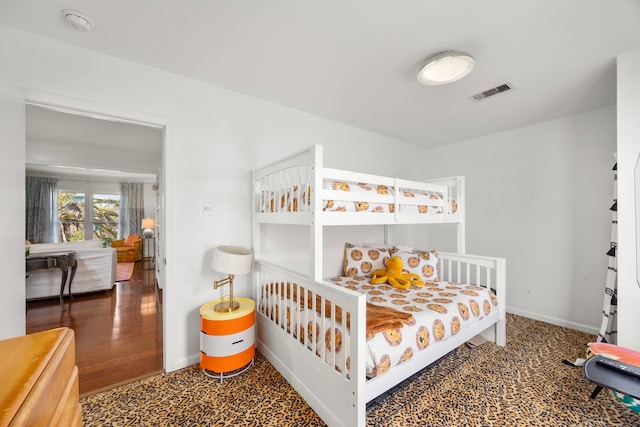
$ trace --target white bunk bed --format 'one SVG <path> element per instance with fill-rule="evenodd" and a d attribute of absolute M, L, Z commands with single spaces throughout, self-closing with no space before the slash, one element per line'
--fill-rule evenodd
<path fill-rule="evenodd" d="M 254 171 L 253 236 L 255 263 L 252 296 L 256 302 L 257 348 L 268 359 L 329 426 L 366 426 L 366 404 L 480 333 L 502 347 L 506 341 L 506 263 L 505 259 L 466 255 L 464 247 L 464 179 L 460 177 L 424 182 L 417 182 L 338 170 L 323 167 L 321 146 L 316 145 Z M 438 253 L 438 280 L 455 284 L 465 283 L 492 290 L 497 308 L 470 326 L 404 361 L 383 374 L 371 378 L 367 377 L 367 311 L 369 306 L 366 295 L 323 280 L 323 227 L 336 225 L 401 224 L 429 224 L 450 223 L 457 225 L 457 253 Z M 262 248 L 266 238 L 261 229 L 264 224 L 281 224 L 304 225 L 309 227 L 310 275 L 302 275 L 263 259 Z M 353 204 L 357 207 L 364 203 L 367 207 L 361 211 L 331 210 L 335 206 Z M 336 182 L 349 183 L 350 191 L 335 186 Z M 369 191 L 373 188 L 383 188 L 389 191 Z"/>

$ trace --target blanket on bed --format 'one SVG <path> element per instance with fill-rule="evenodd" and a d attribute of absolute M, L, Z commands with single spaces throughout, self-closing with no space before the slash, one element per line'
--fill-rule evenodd
<path fill-rule="evenodd" d="M 366 321 L 367 325 L 366 330 L 366 335 L 367 339 L 372 338 L 376 333 L 391 329 L 401 328 L 404 324 L 413 324 L 415 321 L 412 314 L 393 309 L 393 308 L 375 305 L 367 302 L 367 308 Z"/>
<path fill-rule="evenodd" d="M 390 307 L 380 306 L 367 302 L 366 307 L 366 338 L 369 339 L 378 333 L 390 329 L 397 329 L 403 327 L 403 325 L 410 325 L 415 323 L 415 319 L 411 313 L 401 311 Z M 324 310 L 324 317 L 331 317 L 331 302 L 325 299 Z M 311 291 L 307 291 L 306 306 L 309 309 L 313 309 L 313 299 Z M 335 321 L 342 323 L 342 311 L 340 307 L 336 305 L 335 314 Z M 315 311 L 320 315 L 322 303 L 320 295 L 316 295 Z M 294 284 L 293 289 L 293 302 L 298 302 L 297 292 L 298 286 Z M 346 325 L 350 328 L 350 319 L 347 315 Z M 300 302 L 299 307 L 304 308 L 304 302 Z M 287 298 L 290 294 L 290 290 L 287 286 Z"/>

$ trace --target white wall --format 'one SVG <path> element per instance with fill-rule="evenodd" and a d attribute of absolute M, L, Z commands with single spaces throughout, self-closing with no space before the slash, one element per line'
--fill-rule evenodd
<path fill-rule="evenodd" d="M 404 168 L 413 169 L 419 164 L 414 153 L 422 151 L 407 144 L 182 77 L 70 46 L 0 26 L 0 54 L 3 71 L 14 80 L 27 99 L 81 109 L 118 117 L 126 117 L 166 126 L 162 189 L 166 206 L 162 229 L 166 262 L 164 294 L 165 368 L 172 371 L 199 360 L 199 306 L 221 296 L 227 289 L 212 291 L 212 281 L 222 277 L 209 268 L 214 247 L 223 244 L 251 246 L 250 193 L 250 176 L 252 168 L 286 153 L 317 143 L 324 144 L 328 166 L 341 167 L 356 161 L 363 170 L 393 174 Z M 247 276 L 236 278 L 236 293 L 240 296 L 250 296 Z M 205 200 L 213 203 L 213 216 L 203 216 L 201 206 Z M 22 328 L 25 321 L 0 314 L 0 322 L 18 322 Z M 356 160 L 365 152 L 374 152 L 363 161 Z M 11 267 L 22 272 L 21 264 Z"/>
<path fill-rule="evenodd" d="M 640 154 L 640 73 L 640 49 L 620 55 L 617 59 L 617 72 L 618 86 L 617 95 L 618 117 L 617 127 L 618 133 L 618 196 L 620 201 L 618 208 L 618 344 L 623 346 L 640 350 L 640 335 L 637 330 L 640 323 L 640 283 L 638 279 L 638 262 L 640 258 L 638 230 L 640 226 L 637 216 L 640 211 L 640 170 L 636 170 Z"/>
<path fill-rule="evenodd" d="M 595 333 L 600 325 L 605 279 L 608 259 L 605 254 L 609 247 L 613 185 L 612 167 L 615 161 L 615 107 L 610 107 L 436 148 L 429 150 L 430 167 L 427 171 L 428 177 L 466 175 L 467 193 L 467 253 L 504 257 L 507 259 L 508 311 L 549 322 Z M 438 231 L 432 228 L 429 234 L 431 244 L 436 248 L 451 250 Z"/>
<path fill-rule="evenodd" d="M 25 302 L 24 243 L 25 204 L 24 186 L 25 133 L 24 129 L 25 115 L 23 99 L 12 84 L 0 70 L 0 141 L 0 183 L 2 183 L 2 196 L 3 204 L 0 225 L 0 239 L 3 243 L 3 250 L 0 259 L 0 269 L 2 276 L 0 283 L 0 339 L 24 335 L 26 328 Z"/>
<path fill-rule="evenodd" d="M 508 303 L 511 311 L 589 331 L 599 325 L 608 249 L 612 184 L 610 171 L 615 144 L 615 108 L 608 108 L 430 150 L 424 149 L 182 77 L 91 52 L 0 26 L 0 66 L 28 99 L 144 121 L 166 126 L 163 175 L 161 185 L 166 206 L 162 230 L 167 262 L 164 278 L 165 368 L 170 371 L 197 362 L 199 355 L 199 306 L 228 291 L 212 291 L 212 281 L 222 277 L 209 268 L 214 247 L 223 244 L 251 246 L 250 199 L 250 170 L 282 155 L 316 143 L 324 145 L 326 166 L 411 178 L 449 176 L 459 174 L 467 175 L 468 252 L 507 257 L 509 286 Z M 344 239 L 375 240 L 359 231 L 340 229 L 341 236 L 326 238 L 327 244 L 339 254 Z M 236 278 L 236 294 L 250 296 L 247 277 Z M 202 215 L 202 202 L 213 202 L 213 216 Z M 25 323 L 0 312 L 0 323 Z M 439 245 L 439 235 L 433 234 L 433 245 Z"/>

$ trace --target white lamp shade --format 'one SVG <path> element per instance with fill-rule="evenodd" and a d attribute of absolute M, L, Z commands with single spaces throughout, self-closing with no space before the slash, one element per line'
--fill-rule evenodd
<path fill-rule="evenodd" d="M 215 251 L 211 265 L 211 268 L 219 272 L 226 274 L 234 274 L 232 275 L 246 274 L 251 271 L 252 263 L 252 253 L 250 250 L 236 246 L 218 246 Z"/>
<path fill-rule="evenodd" d="M 156 227 L 156 223 L 154 218 L 144 218 L 142 221 L 141 228 L 144 229 L 152 229 Z"/>

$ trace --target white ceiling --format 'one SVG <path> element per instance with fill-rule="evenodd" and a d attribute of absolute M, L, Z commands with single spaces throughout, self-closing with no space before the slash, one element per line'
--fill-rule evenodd
<path fill-rule="evenodd" d="M 323 1 L 267 0 L 108 0 L 3 0 L 0 4 L 0 23 L 78 46 L 180 74 L 388 136 L 427 146 L 467 139 L 596 108 L 615 104 L 615 59 L 618 54 L 640 47 L 640 0 L 448 0 L 327 0 Z M 427 57 L 450 48 L 469 52 L 476 58 L 476 69 L 467 78 L 447 86 L 428 87 L 417 84 L 415 76 Z M 79 33 L 64 24 L 60 12 L 64 8 L 78 9 L 94 20 L 92 32 Z M 468 97 L 506 82 L 515 89 L 478 103 L 471 102 Z"/>

